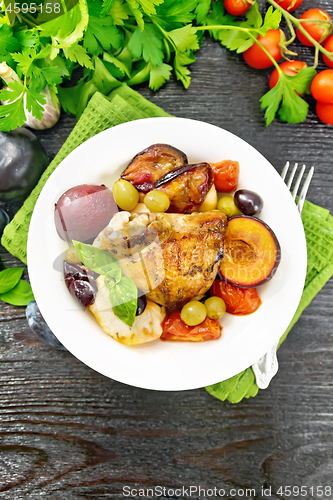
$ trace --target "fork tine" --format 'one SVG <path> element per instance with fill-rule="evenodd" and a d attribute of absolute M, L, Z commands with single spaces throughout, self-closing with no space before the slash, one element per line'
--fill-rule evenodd
<path fill-rule="evenodd" d="M 288 171 L 290 163 L 288 162 L 290 161 L 287 161 L 282 171 L 281 176 L 282 180 L 285 180 L 286 175 Z"/>
<path fill-rule="evenodd" d="M 302 178 L 306 167 L 307 166 L 303 165 L 300 173 L 297 178 L 292 194 L 294 200 L 295 200 L 301 181 Z"/>
<path fill-rule="evenodd" d="M 298 166 L 298 163 L 295 163 L 295 164 L 288 180 L 287 185 L 288 189 L 290 190 L 291 185 L 295 174 Z"/>
<path fill-rule="evenodd" d="M 305 199 L 314 171 L 314 167 L 312 166 L 306 178 L 302 189 L 300 194 L 297 206 L 298 209 L 300 214 L 301 214 Z"/>

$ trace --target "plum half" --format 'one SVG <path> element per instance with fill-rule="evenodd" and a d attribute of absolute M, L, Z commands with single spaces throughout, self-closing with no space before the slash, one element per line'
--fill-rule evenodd
<path fill-rule="evenodd" d="M 168 172 L 184 165 L 188 163 L 186 155 L 181 151 L 167 144 L 153 144 L 136 155 L 129 164 L 120 177 L 130 182 L 136 187 L 136 189 L 145 193 L 154 189 L 156 182 L 164 175 Z"/>
<path fill-rule="evenodd" d="M 236 216 L 229 219 L 224 242 L 224 255 L 220 265 L 220 275 L 227 281 L 232 284 L 242 288 L 251 288 L 262 284 L 270 280 L 275 273 L 279 264 L 281 256 L 281 249 L 277 238 L 271 228 L 261 220 L 251 216 Z"/>
<path fill-rule="evenodd" d="M 60 238 L 71 243 L 72 239 L 84 242 L 88 241 L 96 237 L 99 232 L 106 227 L 114 214 L 119 211 L 113 197 L 112 191 L 104 185 L 88 185 L 84 184 L 73 187 L 66 191 L 59 199 L 55 206 L 54 216 L 56 229 Z"/>
<path fill-rule="evenodd" d="M 214 175 L 211 166 L 207 163 L 200 163 L 198 164 L 186 164 L 171 171 L 162 176 L 155 184 L 155 189 L 164 192 L 168 197 L 170 201 L 170 205 L 168 211 L 170 213 L 186 213 L 197 212 L 205 199 L 214 182 Z"/>

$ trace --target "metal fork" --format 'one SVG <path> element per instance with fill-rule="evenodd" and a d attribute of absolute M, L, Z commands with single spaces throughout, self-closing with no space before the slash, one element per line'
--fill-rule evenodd
<path fill-rule="evenodd" d="M 260 389 L 266 389 L 278 370 L 277 349 L 278 341 L 270 350 L 255 363 L 252 366 L 256 379 L 256 383 Z M 301 214 L 306 196 L 314 172 L 314 168 L 312 165 L 308 173 L 299 196 L 297 207 L 301 216 Z M 294 187 L 291 193 L 294 200 L 295 200 L 304 174 L 306 167 L 304 164 L 295 182 Z M 293 168 L 286 183 L 289 190 L 290 190 L 299 164 L 295 163 Z M 284 181 L 285 179 L 290 165 L 289 161 L 287 161 L 282 171 L 281 176 Z"/>
<path fill-rule="evenodd" d="M 309 171 L 307 176 L 305 180 L 298 200 L 297 207 L 300 214 L 301 214 L 304 203 L 309 186 L 314 172 L 314 167 L 312 166 Z M 305 171 L 306 167 L 307 166 L 303 165 L 299 174 L 296 180 L 292 193 L 293 198 L 295 201 L 297 194 L 298 190 L 303 176 Z M 291 187 L 296 171 L 298 167 L 298 163 L 295 163 L 288 180 L 287 185 L 288 189 L 291 189 Z M 288 160 L 285 165 L 281 174 L 282 179 L 285 180 L 290 164 Z"/>

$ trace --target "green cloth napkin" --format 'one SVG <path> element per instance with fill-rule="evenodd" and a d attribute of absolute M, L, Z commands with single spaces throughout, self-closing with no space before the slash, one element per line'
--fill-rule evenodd
<path fill-rule="evenodd" d="M 279 341 L 278 348 L 283 343 L 292 327 L 298 320 L 304 310 L 333 274 L 333 219 L 328 210 L 307 201 L 305 201 L 302 213 L 302 219 L 305 232 L 307 247 L 307 268 L 305 284 L 301 299 L 296 312 L 289 326 Z M 248 398 L 257 394 L 259 389 L 255 381 L 255 376 L 251 366 L 242 372 L 224 381 L 206 387 L 206 390 L 212 395 L 223 401 L 227 399 L 232 403 L 238 403 L 244 398 Z"/>
<path fill-rule="evenodd" d="M 108 98 L 99 93 L 95 93 L 73 130 L 55 158 L 50 164 L 42 176 L 39 182 L 9 225 L 5 228 L 1 243 L 8 251 L 26 264 L 27 260 L 26 250 L 28 230 L 31 217 L 36 201 L 46 181 L 55 169 L 65 157 L 79 145 L 98 133 L 111 127 L 128 121 L 150 117 L 171 116 L 160 108 L 148 101 L 135 91 L 131 89 L 124 84 L 112 92 Z M 307 202 L 305 202 L 302 217 L 306 235 L 308 252 L 308 263 L 306 281 L 301 301 L 293 319 L 287 330 L 281 338 L 279 345 L 284 341 L 288 333 L 303 311 L 323 286 L 333 273 L 333 219 L 327 210 Z M 227 399 L 233 403 L 237 403 L 245 397 L 255 396 L 258 391 L 253 371 L 251 367 L 231 378 L 205 388 L 209 393 L 222 400 Z"/>

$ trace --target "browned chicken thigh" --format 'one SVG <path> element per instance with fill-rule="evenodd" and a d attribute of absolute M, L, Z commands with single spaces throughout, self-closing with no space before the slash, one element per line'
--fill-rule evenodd
<path fill-rule="evenodd" d="M 200 299 L 211 286 L 217 274 L 219 263 L 223 254 L 223 244 L 224 236 L 227 225 L 227 218 L 222 212 L 214 211 L 213 212 L 184 214 L 160 213 L 131 214 L 127 212 L 120 212 L 112 219 L 107 227 L 98 235 L 93 244 L 97 247 L 109 252 L 117 258 L 124 274 L 133 279 L 138 288 L 152 301 L 165 306 L 170 311 L 181 307 L 193 298 Z"/>

